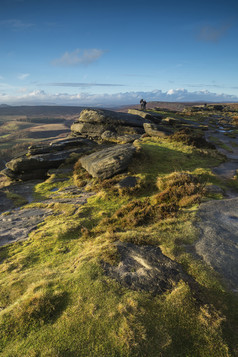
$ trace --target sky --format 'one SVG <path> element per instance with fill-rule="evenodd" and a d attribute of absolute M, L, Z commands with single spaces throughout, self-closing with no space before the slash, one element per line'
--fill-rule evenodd
<path fill-rule="evenodd" d="M 0 104 L 19 105 L 74 105 L 111 106 L 129 104 L 138 104 L 142 97 L 147 101 L 238 101 L 238 0 L 169 0 L 165 1 L 115 0 L 0 0 Z"/>

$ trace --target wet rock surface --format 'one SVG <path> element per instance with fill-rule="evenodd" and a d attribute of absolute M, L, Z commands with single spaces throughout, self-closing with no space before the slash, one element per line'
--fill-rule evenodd
<path fill-rule="evenodd" d="M 118 242 L 115 243 L 120 257 L 120 261 L 117 265 L 113 266 L 107 263 L 102 263 L 105 273 L 116 280 L 123 285 L 133 290 L 142 290 L 156 294 L 160 294 L 172 288 L 174 283 L 178 283 L 181 279 L 192 284 L 193 282 L 192 278 L 185 273 L 183 271 L 180 265 L 162 254 L 160 248 L 152 246 L 139 246 L 129 243 Z"/>
<path fill-rule="evenodd" d="M 232 178 L 235 176 L 238 169 L 238 159 L 236 163 L 236 161 L 228 161 L 223 163 L 217 167 L 212 170 L 215 174 L 223 178 L 228 179 Z"/>

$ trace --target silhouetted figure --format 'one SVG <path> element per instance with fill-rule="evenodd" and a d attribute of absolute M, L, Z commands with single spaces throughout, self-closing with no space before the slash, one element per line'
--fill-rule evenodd
<path fill-rule="evenodd" d="M 141 106 L 141 110 L 146 110 L 146 108 L 147 102 L 142 99 L 140 101 Z"/>

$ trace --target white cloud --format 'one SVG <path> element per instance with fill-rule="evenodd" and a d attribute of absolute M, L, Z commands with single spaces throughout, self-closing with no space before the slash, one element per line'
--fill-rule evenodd
<path fill-rule="evenodd" d="M 75 66 L 80 65 L 82 64 L 87 65 L 96 61 L 106 52 L 100 49 L 83 49 L 85 50 L 79 49 L 74 50 L 76 51 L 70 52 L 66 52 L 59 58 L 52 61 L 52 64 L 56 66 Z"/>
<path fill-rule="evenodd" d="M 174 94 L 174 90 L 173 89 L 169 89 L 171 90 L 167 91 L 168 96 L 169 95 L 173 95 Z"/>
<path fill-rule="evenodd" d="M 219 94 L 210 92 L 205 90 L 190 92 L 185 89 L 171 89 L 167 91 L 155 90 L 148 92 L 121 92 L 113 94 L 95 94 L 84 92 L 71 94 L 67 93 L 60 93 L 50 94 L 43 90 L 36 90 L 26 93 L 23 92 L 16 96 L 12 96 L 4 94 L 0 94 L 0 102 L 8 104 L 19 105 L 45 105 L 49 104 L 62 105 L 97 106 L 102 106 L 106 107 L 123 105 L 138 104 L 141 98 L 143 98 L 147 101 L 192 102 L 200 101 L 207 102 L 238 102 L 238 96 L 232 95 L 228 95 L 223 93 Z"/>
<path fill-rule="evenodd" d="M 20 80 L 23 80 L 30 76 L 30 74 L 28 73 L 20 73 L 17 78 Z"/>
<path fill-rule="evenodd" d="M 25 23 L 21 20 L 17 19 L 10 19 L 6 20 L 1 20 L 0 22 L 0 26 L 2 26 L 13 29 L 14 30 L 23 30 L 33 26 L 33 24 L 29 23 Z"/>

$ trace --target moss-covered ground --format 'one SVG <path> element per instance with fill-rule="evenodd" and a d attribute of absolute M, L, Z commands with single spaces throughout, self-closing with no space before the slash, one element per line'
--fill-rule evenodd
<path fill-rule="evenodd" d="M 191 254 L 187 248 L 199 237 L 192 222 L 199 202 L 206 200 L 205 187 L 210 184 L 227 185 L 212 174 L 211 168 L 225 159 L 213 149 L 200 149 L 164 139 L 145 138 L 137 143 L 138 153 L 129 168 L 129 174 L 137 177 L 137 186 L 129 189 L 118 188 L 117 183 L 128 174 L 121 174 L 104 181 L 89 178 L 79 164 L 75 165 L 74 173 L 64 181 L 55 182 L 53 178 L 35 187 L 35 201 L 31 205 L 50 206 L 55 212 L 50 216 L 31 233 L 27 241 L 11 244 L 0 249 L 0 356 L 99 357 L 114 357 L 202 356 L 207 357 L 238 356 L 238 298 L 228 291 L 215 272 Z M 118 262 L 119 258 L 113 244 L 117 240 L 132 242 L 136 244 L 152 244 L 160 247 L 163 253 L 182 265 L 183 269 L 194 278 L 197 283 L 195 290 L 182 281 L 164 294 L 155 296 L 147 292 L 129 290 L 104 274 L 101 263 L 105 261 L 111 264 Z M 79 185 L 79 195 L 90 190 L 94 192 L 85 205 L 76 208 L 74 204 L 54 203 L 54 195 L 64 192 L 64 188 L 73 184 Z M 51 204 L 43 202 L 51 197 Z"/>

